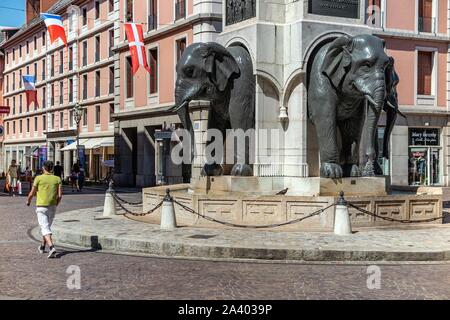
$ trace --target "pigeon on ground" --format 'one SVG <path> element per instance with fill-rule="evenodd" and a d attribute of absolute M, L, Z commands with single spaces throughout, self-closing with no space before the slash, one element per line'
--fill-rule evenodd
<path fill-rule="evenodd" d="M 285 195 L 287 193 L 288 189 L 287 187 L 286 189 L 284 189 L 280 191 L 277 193 L 275 194 L 278 195 Z"/>

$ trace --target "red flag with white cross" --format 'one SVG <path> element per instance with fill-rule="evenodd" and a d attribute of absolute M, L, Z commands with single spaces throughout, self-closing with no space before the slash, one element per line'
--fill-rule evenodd
<path fill-rule="evenodd" d="M 150 74 L 151 70 L 149 66 L 148 66 L 146 54 L 145 50 L 143 33 L 143 29 L 141 24 L 131 23 L 125 23 L 125 29 L 128 41 L 131 54 L 133 75 L 136 73 L 140 66 L 143 66 Z"/>

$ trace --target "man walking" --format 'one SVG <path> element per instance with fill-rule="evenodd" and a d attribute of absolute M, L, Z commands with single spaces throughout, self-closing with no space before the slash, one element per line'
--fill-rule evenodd
<path fill-rule="evenodd" d="M 59 161 L 57 161 L 55 167 L 54 165 L 53 174 L 58 177 L 62 180 L 64 179 L 63 172 L 63 167 L 61 166 Z"/>
<path fill-rule="evenodd" d="M 40 253 L 45 253 L 45 245 L 47 244 L 49 248 L 48 258 L 52 258 L 56 257 L 56 250 L 53 245 L 51 226 L 56 212 L 56 208 L 59 204 L 62 198 L 62 188 L 61 179 L 52 174 L 54 163 L 50 161 L 45 161 L 43 167 L 44 171 L 42 175 L 36 177 L 34 181 L 32 189 L 28 195 L 27 206 L 29 206 L 34 195 L 37 197 L 36 204 L 36 209 L 37 217 L 43 238 L 43 242 L 38 249 Z"/>

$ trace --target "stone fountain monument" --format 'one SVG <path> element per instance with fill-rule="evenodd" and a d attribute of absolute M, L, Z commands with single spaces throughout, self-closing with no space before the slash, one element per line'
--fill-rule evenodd
<path fill-rule="evenodd" d="M 191 183 L 171 186 L 173 196 L 180 202 L 201 214 L 233 223 L 251 225 L 280 223 L 296 219 L 326 207 L 335 202 L 340 192 L 344 191 L 347 200 L 362 208 L 386 217 L 411 220 L 441 216 L 442 200 L 440 195 L 391 194 L 389 175 L 384 175 L 377 161 L 380 157 L 390 158 L 390 137 L 398 115 L 405 116 L 399 111 L 396 88 L 400 80 L 396 72 L 394 59 L 386 54 L 384 41 L 368 33 L 366 28 L 354 28 L 351 32 L 341 25 L 330 31 L 320 24 L 308 26 L 309 33 L 301 38 L 300 44 L 290 43 L 282 34 L 289 31 L 262 22 L 268 19 L 274 22 L 292 22 L 290 33 L 300 32 L 306 27 L 286 13 L 268 15 L 267 1 L 261 1 L 258 13 L 250 5 L 247 13 L 235 22 L 232 16 L 226 16 L 226 28 L 215 43 L 194 43 L 186 49 L 177 66 L 176 110 L 187 133 L 183 138 L 183 155 L 190 152 L 193 161 Z M 334 208 L 329 208 L 319 215 L 298 224 L 281 227 L 286 230 L 332 230 L 334 221 Z M 176 208 L 177 220 L 181 225 L 217 227 L 221 226 L 192 215 L 181 208 Z M 144 211 L 148 210 L 164 197 L 166 186 L 143 189 Z M 352 225 L 356 227 L 374 226 L 391 224 L 350 209 Z M 193 101 L 207 101 L 208 108 L 191 122 L 191 117 L 196 111 L 191 108 Z M 382 117 L 385 127 L 383 141 L 379 143 L 377 127 Z M 301 2 L 291 4 L 298 14 L 305 15 Z M 158 216 L 144 218 L 158 224 Z M 218 143 L 217 134 L 227 138 Z M 226 15 L 233 15 L 233 11 L 228 10 Z"/>

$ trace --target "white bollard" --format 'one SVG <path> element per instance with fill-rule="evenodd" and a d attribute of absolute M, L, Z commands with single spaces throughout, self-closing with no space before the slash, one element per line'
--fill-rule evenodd
<path fill-rule="evenodd" d="M 115 200 L 113 196 L 114 189 L 113 188 L 113 183 L 114 182 L 110 181 L 108 190 L 106 191 L 105 195 L 104 208 L 103 212 L 103 216 L 111 216 L 116 215 L 116 207 Z"/>
<path fill-rule="evenodd" d="M 347 204 L 344 198 L 344 194 L 341 190 L 340 197 L 340 198 L 335 208 L 334 234 L 339 235 L 351 235 L 352 233 L 350 217 Z"/>
<path fill-rule="evenodd" d="M 172 231 L 176 229 L 177 228 L 175 212 L 174 206 L 173 199 L 170 195 L 170 189 L 166 189 L 166 196 L 164 197 L 162 206 L 161 211 L 161 219 L 160 230 L 168 231 Z"/>

